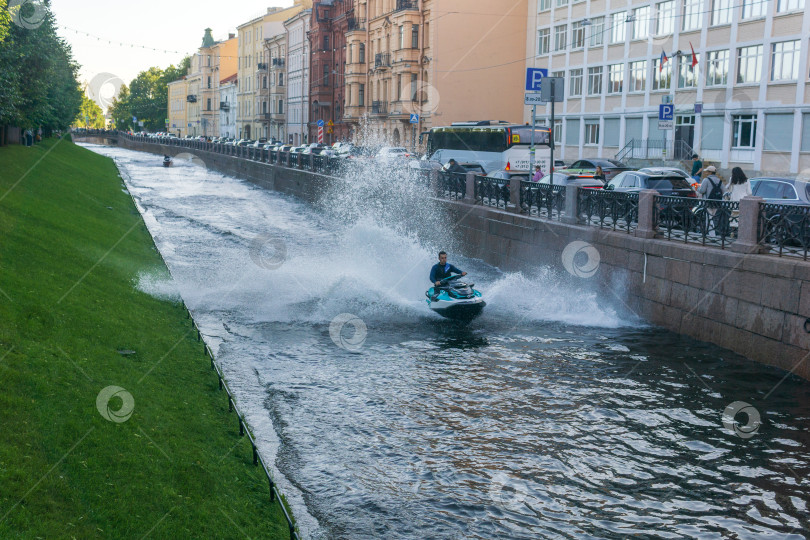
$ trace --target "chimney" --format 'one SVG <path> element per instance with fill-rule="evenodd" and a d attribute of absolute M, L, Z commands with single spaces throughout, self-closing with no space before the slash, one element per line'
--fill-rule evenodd
<path fill-rule="evenodd" d="M 237 36 L 233 33 L 229 33 L 228 36 L 229 41 L 231 39 L 233 39 Z"/>

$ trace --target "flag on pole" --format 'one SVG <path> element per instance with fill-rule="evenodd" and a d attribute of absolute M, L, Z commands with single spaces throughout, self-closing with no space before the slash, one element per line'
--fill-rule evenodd
<path fill-rule="evenodd" d="M 694 68 L 698 63 L 694 49 L 690 41 L 690 45 L 692 56 L 692 61 L 691 66 L 694 70 Z"/>
<path fill-rule="evenodd" d="M 659 73 L 662 72 L 664 64 L 668 61 L 668 59 L 664 51 L 662 49 L 662 51 L 659 63 Z"/>

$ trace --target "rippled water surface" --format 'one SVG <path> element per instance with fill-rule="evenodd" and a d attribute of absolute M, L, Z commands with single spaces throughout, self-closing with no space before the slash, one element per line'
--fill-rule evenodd
<path fill-rule="evenodd" d="M 545 267 L 530 274 L 507 273 L 451 252 L 450 260 L 468 272 L 489 303 L 483 316 L 467 327 L 449 324 L 430 313 L 424 304 L 427 276 L 437 245 L 456 245 L 439 211 L 413 189 L 386 186 L 374 175 L 358 175 L 319 208 L 180 161 L 173 169 L 161 168 L 160 157 L 118 149 L 89 146 L 92 150 L 115 158 L 173 275 L 173 282 L 157 272 L 141 276 L 137 286 L 154 295 L 181 295 L 197 317 L 257 435 L 263 455 L 274 464 L 305 536 L 317 538 L 615 538 L 629 536 L 677 538 L 804 538 L 808 536 L 810 395 L 806 382 L 715 347 L 644 325 L 622 305 L 620 282 L 613 298 L 602 298 L 589 291 L 588 282 Z M 750 423 L 744 412 L 737 415 L 739 435 L 723 425 L 722 412 L 734 402 L 747 402 L 762 419 L 758 430 L 742 431 Z M 373 201 L 388 189 L 395 191 L 395 207 Z M 355 318 L 341 328 L 329 323 L 343 313 Z"/>

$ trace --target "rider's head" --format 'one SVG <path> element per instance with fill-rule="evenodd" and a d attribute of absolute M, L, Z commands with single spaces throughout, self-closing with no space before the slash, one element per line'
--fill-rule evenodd
<path fill-rule="evenodd" d="M 441 264 L 445 264 L 447 260 L 447 256 L 446 252 L 442 251 L 440 251 L 438 255 L 440 265 Z"/>

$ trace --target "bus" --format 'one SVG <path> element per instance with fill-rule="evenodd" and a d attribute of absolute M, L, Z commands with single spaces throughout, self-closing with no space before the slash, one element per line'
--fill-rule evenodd
<path fill-rule="evenodd" d="M 532 127 L 528 125 L 512 124 L 506 122 L 478 121 L 476 122 L 458 122 L 446 127 L 436 127 L 427 132 L 427 156 L 430 161 L 446 164 L 451 158 L 460 163 L 479 163 L 487 173 L 508 168 L 512 170 L 529 170 Z M 548 127 L 534 127 L 535 164 L 539 164 L 544 173 L 549 172 L 551 162 L 550 135 Z"/>

